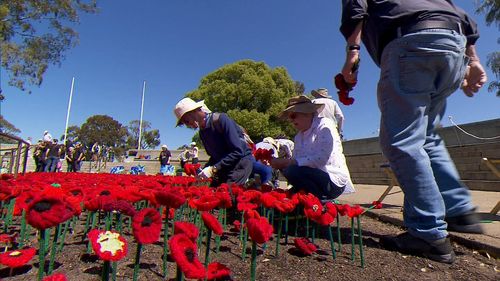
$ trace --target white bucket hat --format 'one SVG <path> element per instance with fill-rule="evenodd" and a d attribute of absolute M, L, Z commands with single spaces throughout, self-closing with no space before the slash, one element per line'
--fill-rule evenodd
<path fill-rule="evenodd" d="M 204 107 L 204 102 L 203 100 L 198 102 L 196 102 L 190 98 L 184 98 L 176 104 L 174 111 L 174 113 L 177 119 L 176 127 L 180 125 L 180 121 L 184 114 L 199 108 Z"/>
<path fill-rule="evenodd" d="M 165 144 L 160 147 L 163 148 L 167 149 L 167 144 L 166 146 Z"/>

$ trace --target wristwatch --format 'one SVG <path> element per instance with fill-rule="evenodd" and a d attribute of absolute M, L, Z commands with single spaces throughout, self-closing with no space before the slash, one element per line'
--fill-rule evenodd
<path fill-rule="evenodd" d="M 357 50 L 359 51 L 361 49 L 360 45 L 356 44 L 351 44 L 353 45 L 347 45 L 346 48 L 346 52 Z"/>

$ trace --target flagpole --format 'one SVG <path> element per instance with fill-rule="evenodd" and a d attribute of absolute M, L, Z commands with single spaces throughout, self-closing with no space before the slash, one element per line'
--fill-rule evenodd
<path fill-rule="evenodd" d="M 74 86 L 74 82 L 75 78 L 74 77 L 72 78 L 70 94 L 68 105 L 66 121 L 64 137 L 64 141 L 63 144 L 66 145 L 67 137 L 68 126 L 70 113 L 71 106 L 72 102 L 72 98 Z"/>
<path fill-rule="evenodd" d="M 146 81 L 143 81 L 142 97 L 141 108 L 140 120 L 139 129 L 139 135 L 138 146 L 138 150 L 142 149 L 141 148 L 141 144 L 142 130 L 143 112 L 144 100 L 145 93 Z"/>

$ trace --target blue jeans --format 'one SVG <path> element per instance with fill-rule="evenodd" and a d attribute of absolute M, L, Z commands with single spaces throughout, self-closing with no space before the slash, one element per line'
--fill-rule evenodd
<path fill-rule="evenodd" d="M 272 173 L 273 171 L 271 167 L 264 164 L 259 161 L 255 160 L 254 160 L 253 164 L 252 177 L 254 174 L 258 174 L 260 177 L 262 183 L 264 184 L 269 182 L 272 178 Z"/>
<path fill-rule="evenodd" d="M 468 188 L 464 186 L 441 138 L 435 131 L 444 115 L 447 97 L 457 90 L 463 79 L 468 59 L 465 55 L 465 37 L 451 30 L 433 29 L 421 31 L 395 39 L 386 46 L 382 54 L 381 73 L 378 89 L 378 105 L 381 112 L 380 135 L 381 148 L 395 174 L 404 193 L 404 222 L 410 234 L 425 240 L 437 240 L 447 236 L 447 225 L 444 220 L 445 216 L 451 217 L 463 214 L 473 209 Z"/>
<path fill-rule="evenodd" d="M 59 161 L 59 157 L 51 156 L 49 157 L 48 157 L 46 166 L 44 171 L 47 172 L 56 172 L 57 168 L 57 164 Z"/>
<path fill-rule="evenodd" d="M 293 192 L 298 192 L 300 189 L 313 194 L 321 200 L 328 200 L 335 199 L 343 193 L 345 186 L 341 187 L 336 186 L 330 179 L 329 175 L 325 172 L 319 169 L 305 166 L 292 165 L 283 170 L 283 174 L 287 180 L 293 187 Z"/>

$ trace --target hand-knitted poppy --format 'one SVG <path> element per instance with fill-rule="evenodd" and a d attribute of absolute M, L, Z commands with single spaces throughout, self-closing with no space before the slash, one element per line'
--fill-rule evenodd
<path fill-rule="evenodd" d="M 313 208 L 314 205 L 320 206 L 322 205 L 320 200 L 314 195 L 310 193 L 306 194 L 301 194 L 299 193 L 297 197 L 298 197 L 299 202 L 305 207 L 303 208 Z"/>
<path fill-rule="evenodd" d="M 263 193 L 260 198 L 260 201 L 265 208 L 271 208 L 274 206 L 274 202 L 278 199 L 274 196 L 273 196 L 272 192 L 266 192 L 268 193 Z"/>
<path fill-rule="evenodd" d="M 336 207 L 338 211 L 338 213 L 342 216 L 348 215 L 347 214 L 349 210 L 350 210 L 351 206 L 347 204 L 337 204 Z"/>
<path fill-rule="evenodd" d="M 207 272 L 207 280 L 209 281 L 222 280 L 231 280 L 230 278 L 231 272 L 229 268 L 223 264 L 217 262 L 213 262 L 208 265 Z"/>
<path fill-rule="evenodd" d="M 315 252 L 317 251 L 317 247 L 307 238 L 303 237 L 304 238 L 298 238 L 294 239 L 294 244 L 296 248 L 306 255 L 310 255 Z"/>
<path fill-rule="evenodd" d="M 217 190 L 214 194 L 219 200 L 220 201 L 218 206 L 219 208 L 228 209 L 232 207 L 232 199 L 230 193 L 227 191 Z"/>
<path fill-rule="evenodd" d="M 327 212 L 334 218 L 336 218 L 338 213 L 336 205 L 330 202 L 327 202 L 324 207 L 326 211 Z"/>
<path fill-rule="evenodd" d="M 22 209 L 27 210 L 27 208 L 30 202 L 36 197 L 34 193 L 35 192 L 26 191 L 28 192 L 23 192 L 17 197 L 15 202 L 13 214 L 14 216 L 18 216 L 22 214 Z"/>
<path fill-rule="evenodd" d="M 210 229 L 214 233 L 219 236 L 222 235 L 223 231 L 223 228 L 221 224 L 217 218 L 215 216 L 208 212 L 202 212 L 201 216 L 204 223 L 206 227 Z"/>
<path fill-rule="evenodd" d="M 92 247 L 94 251 L 101 260 L 108 261 L 118 261 L 125 257 L 127 253 L 127 242 L 123 236 L 119 233 L 112 231 L 106 231 L 94 229 L 88 233 L 88 237 L 91 242 Z"/>
<path fill-rule="evenodd" d="M 246 224 L 248 229 L 248 233 L 251 239 L 255 242 L 259 244 L 265 243 L 269 240 L 273 233 L 273 227 L 264 216 L 260 218 L 253 218 L 248 220 Z"/>
<path fill-rule="evenodd" d="M 269 149 L 268 149 L 259 148 L 255 151 L 254 156 L 257 161 L 267 162 L 270 163 L 273 157 L 273 150 Z"/>
<path fill-rule="evenodd" d="M 245 202 L 249 203 L 260 204 L 260 197 L 262 194 L 263 193 L 257 190 L 245 190 L 245 191 L 237 196 L 237 202 Z"/>
<path fill-rule="evenodd" d="M 67 281 L 67 278 L 65 274 L 61 273 L 55 273 L 51 275 L 49 275 L 47 276 L 42 279 L 42 281 Z"/>
<path fill-rule="evenodd" d="M 187 235 L 183 234 L 175 234 L 170 238 L 169 242 L 168 242 L 172 257 L 181 271 L 183 272 L 186 278 L 193 279 L 202 279 L 206 277 L 206 272 L 204 267 L 199 260 L 197 254 L 197 246 Z"/>
<path fill-rule="evenodd" d="M 199 232 L 199 231 L 198 227 L 194 224 L 189 222 L 177 221 L 175 222 L 174 223 L 174 234 L 183 234 L 187 235 L 190 239 L 194 241 L 198 238 Z"/>
<path fill-rule="evenodd" d="M 0 244 L 6 244 L 4 245 L 10 244 L 12 244 L 11 245 L 15 243 L 18 232 L 15 233 L 11 235 L 4 233 L 5 234 L 0 234 Z"/>
<path fill-rule="evenodd" d="M 133 234 L 137 242 L 141 244 L 148 244 L 152 243 L 157 242 L 160 236 L 162 224 L 161 216 L 157 210 L 152 208 L 144 208 L 135 214 L 132 221 Z"/>
<path fill-rule="evenodd" d="M 102 210 L 106 212 L 109 212 L 116 211 L 120 213 L 128 216 L 133 217 L 137 212 L 133 205 L 129 202 L 124 200 L 110 200 L 107 204 L 102 206 Z"/>
<path fill-rule="evenodd" d="M 218 206 L 220 202 L 219 198 L 213 194 L 204 194 L 198 199 L 191 199 L 189 202 L 190 207 L 194 208 L 201 212 L 206 211 L 210 211 Z"/>
<path fill-rule="evenodd" d="M 382 209 L 383 207 L 383 206 L 382 202 L 378 201 L 373 201 L 372 204 L 373 207 L 374 205 L 374 209 Z"/>
<path fill-rule="evenodd" d="M 347 211 L 347 216 L 351 218 L 356 217 L 357 217 L 363 213 L 364 211 L 364 209 L 358 205 L 354 205 L 356 206 L 351 206 Z"/>
<path fill-rule="evenodd" d="M 237 204 L 237 210 L 240 212 L 246 211 L 253 210 L 259 207 L 258 206 L 258 205 L 254 203 L 246 202 L 240 202 L 238 203 Z"/>
<path fill-rule="evenodd" d="M 161 205 L 165 206 L 168 208 L 172 208 L 176 209 L 183 205 L 186 201 L 186 199 L 182 193 L 177 192 L 172 189 L 168 190 L 163 190 L 157 191 L 154 193 L 154 197 L 157 203 Z"/>
<path fill-rule="evenodd" d="M 283 198 L 285 199 L 277 200 L 275 201 L 273 207 L 279 211 L 280 213 L 285 214 L 292 212 L 295 208 L 296 206 L 292 201 L 287 198 Z"/>
<path fill-rule="evenodd" d="M 241 226 L 241 222 L 239 220 L 235 220 L 233 223 L 233 228 L 230 230 L 236 232 L 240 232 Z"/>
<path fill-rule="evenodd" d="M 32 226 L 40 230 L 56 226 L 61 223 L 69 219 L 74 215 L 74 211 L 70 204 L 64 201 L 61 197 L 52 195 L 48 195 L 44 196 L 40 195 L 31 201 L 28 207 L 27 212 L 27 222 Z"/>
<path fill-rule="evenodd" d="M 244 220 L 247 221 L 252 218 L 259 218 L 261 217 L 259 213 L 255 210 L 246 210 L 244 213 Z"/>
<path fill-rule="evenodd" d="M 34 248 L 29 248 L 27 249 L 22 249 L 9 251 L 1 253 L 0 254 L 0 264 L 2 264 L 11 268 L 14 268 L 22 266 L 29 262 L 33 257 L 36 253 L 36 249 Z"/>

